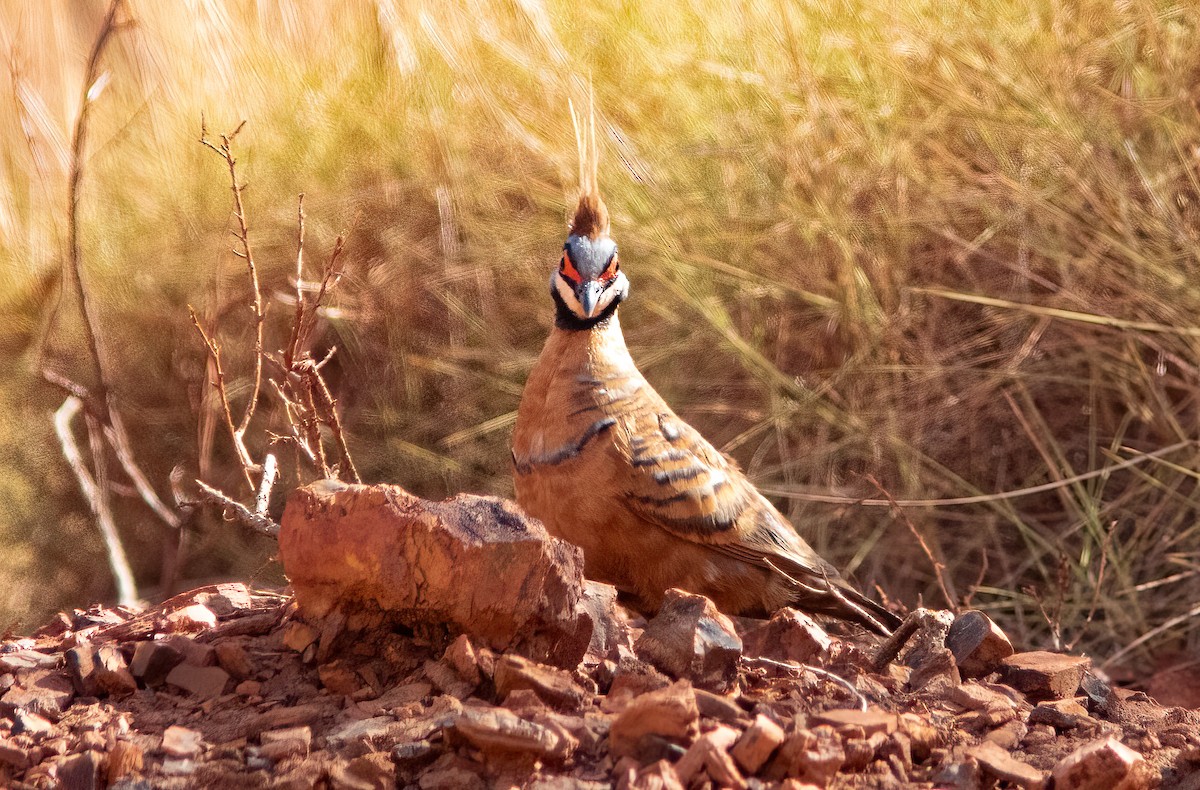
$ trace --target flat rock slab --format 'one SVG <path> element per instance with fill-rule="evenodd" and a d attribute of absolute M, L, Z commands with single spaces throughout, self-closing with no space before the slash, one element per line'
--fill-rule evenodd
<path fill-rule="evenodd" d="M 514 650 L 540 661 L 573 668 L 580 662 L 590 643 L 595 623 L 583 609 L 582 551 L 549 535 L 540 523 L 526 516 L 514 503 L 497 498 L 461 495 L 442 502 L 423 500 L 394 485 L 346 485 L 334 481 L 322 481 L 294 491 L 281 521 L 279 554 L 303 614 L 311 621 L 363 612 L 377 612 L 392 623 L 417 628 L 443 624 L 495 650 Z"/>
<path fill-rule="evenodd" d="M 1031 700 L 1062 699 L 1074 696 L 1090 663 L 1086 657 L 1058 654 L 1045 651 L 1034 651 L 1012 655 L 1001 662 L 1001 677 L 1004 682 L 1027 695 Z"/>

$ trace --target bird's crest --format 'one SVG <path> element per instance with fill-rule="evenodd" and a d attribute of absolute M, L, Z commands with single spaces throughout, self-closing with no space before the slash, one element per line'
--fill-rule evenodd
<path fill-rule="evenodd" d="M 576 112 L 573 103 L 568 101 L 576 138 L 580 172 L 580 195 L 575 214 L 570 226 L 570 234 L 578 236 L 585 236 L 594 240 L 609 233 L 608 210 L 600 194 L 597 177 L 598 165 L 598 151 L 595 132 L 595 114 L 592 90 L 589 84 L 588 103 L 588 116 L 585 123 Z"/>

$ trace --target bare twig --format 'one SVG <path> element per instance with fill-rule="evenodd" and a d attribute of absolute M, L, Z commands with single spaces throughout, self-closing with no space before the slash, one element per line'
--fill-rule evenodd
<path fill-rule="evenodd" d="M 263 473 L 259 489 L 256 496 L 255 513 L 261 516 L 266 514 L 271 492 L 273 487 L 278 469 L 276 457 L 273 453 L 266 453 L 263 465 Z"/>
<path fill-rule="evenodd" d="M 253 494 L 255 488 L 251 472 L 258 467 L 251 458 L 243 440 L 243 433 L 235 426 L 226 390 L 224 372 L 221 362 L 220 347 L 216 340 L 205 331 L 193 308 L 189 304 L 189 311 L 193 325 L 201 336 L 214 367 L 213 383 L 218 393 L 219 398 L 235 449 L 237 453 L 247 485 Z"/>
<path fill-rule="evenodd" d="M 71 422 L 84 406 L 83 400 L 70 394 L 55 413 L 54 424 L 64 457 L 75 475 L 85 498 L 96 519 L 105 543 L 111 569 L 116 583 L 119 603 L 123 605 L 136 605 L 138 597 L 135 581 L 116 528 L 106 493 L 89 472 L 84 462 L 71 428 Z"/>
<path fill-rule="evenodd" d="M 341 461 L 349 470 L 354 482 L 361 483 L 361 478 L 353 461 L 344 435 L 336 402 L 327 386 L 316 365 L 310 363 L 305 369 L 307 374 L 315 384 L 315 389 L 327 413 L 326 421 L 332 432 L 338 447 L 341 457 Z"/>
<path fill-rule="evenodd" d="M 284 367 L 290 369 L 296 360 L 299 348 L 301 328 L 304 322 L 303 266 L 305 231 L 304 194 L 300 193 L 298 198 L 297 221 L 297 254 L 295 276 L 295 291 L 296 305 L 291 334 L 284 358 Z"/>
<path fill-rule="evenodd" d="M 255 412 L 262 381 L 262 363 L 264 347 L 264 313 L 262 296 L 258 273 L 249 239 L 249 230 L 242 195 L 246 185 L 238 182 L 237 161 L 232 152 L 232 143 L 245 124 L 244 120 L 231 132 L 220 136 L 220 146 L 208 140 L 207 131 L 202 122 L 201 143 L 221 156 L 227 164 L 234 200 L 234 215 L 239 225 L 233 234 L 241 244 L 241 253 L 235 252 L 246 261 L 252 289 L 251 307 L 255 322 L 254 379 L 250 397 L 237 428 L 239 437 L 244 435 Z"/>
<path fill-rule="evenodd" d="M 892 503 L 893 513 L 899 517 L 916 539 L 923 552 L 932 565 L 941 592 L 947 603 L 949 609 L 958 614 L 959 608 L 958 603 L 950 588 L 951 584 L 945 573 L 945 564 L 937 560 L 925 538 L 905 512 L 876 478 L 867 474 L 866 479 L 874 485 L 882 496 Z"/>
<path fill-rule="evenodd" d="M 110 424 L 104 427 L 104 433 L 126 473 L 133 482 L 138 493 L 146 504 L 166 524 L 177 529 L 181 522 L 180 517 L 163 503 L 135 461 L 128 443 L 128 437 L 118 412 L 110 410 L 108 415 Z"/>
<path fill-rule="evenodd" d="M 195 481 L 201 491 L 201 500 L 219 505 L 225 509 L 227 513 L 232 513 L 233 519 L 267 536 L 277 537 L 280 529 L 279 525 L 267 516 L 255 513 L 245 506 L 233 500 L 223 493 L 199 480 Z"/>

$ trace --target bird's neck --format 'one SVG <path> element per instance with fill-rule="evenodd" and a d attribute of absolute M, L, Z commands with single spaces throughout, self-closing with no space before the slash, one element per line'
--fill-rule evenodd
<path fill-rule="evenodd" d="M 601 370 L 611 373 L 619 371 L 623 375 L 631 375 L 637 371 L 630 355 L 623 336 L 618 316 L 615 312 L 606 319 L 595 323 L 587 330 L 576 330 L 557 325 L 553 330 L 547 346 L 548 356 L 556 360 L 555 367 L 561 370 L 573 368 L 569 363 L 562 367 L 564 361 L 573 359 L 586 371 L 594 372 Z"/>

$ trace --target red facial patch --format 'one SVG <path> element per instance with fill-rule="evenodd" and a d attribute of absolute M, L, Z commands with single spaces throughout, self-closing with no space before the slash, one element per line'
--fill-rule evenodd
<path fill-rule="evenodd" d="M 569 253 L 564 250 L 559 270 L 561 275 L 570 282 L 577 285 L 582 279 L 581 275 L 576 269 L 571 260 Z"/>
<path fill-rule="evenodd" d="M 605 270 L 600 274 L 600 280 L 607 282 L 613 279 L 620 270 L 617 254 L 614 254 Z"/>

